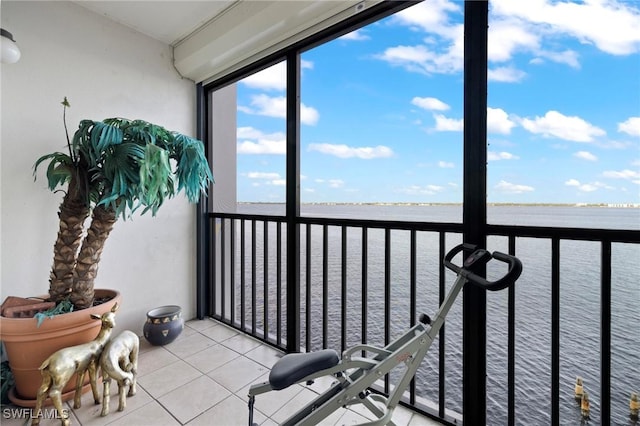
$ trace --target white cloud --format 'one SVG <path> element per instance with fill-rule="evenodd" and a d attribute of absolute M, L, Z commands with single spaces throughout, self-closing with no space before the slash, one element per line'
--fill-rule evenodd
<path fill-rule="evenodd" d="M 574 179 L 570 179 L 564 183 L 566 184 L 564 185 L 574 187 L 582 192 L 593 192 L 599 189 L 604 189 L 611 190 L 616 189 L 612 187 L 603 183 L 597 181 L 595 182 L 582 184 L 578 180 Z"/>
<path fill-rule="evenodd" d="M 487 132 L 492 133 L 509 134 L 514 126 L 516 126 L 516 123 L 510 119 L 508 114 L 503 110 L 499 108 L 495 108 L 487 107 Z"/>
<path fill-rule="evenodd" d="M 319 118 L 319 113 L 315 108 L 306 106 L 305 104 L 301 103 L 300 106 L 300 120 L 302 124 L 314 125 L 318 122 Z"/>
<path fill-rule="evenodd" d="M 617 55 L 628 55 L 640 51 L 640 10 L 618 0 L 589 0 L 582 3 L 548 0 L 515 1 L 511 0 L 496 0 L 491 2 L 488 38 L 488 60 L 494 63 L 508 63 L 518 54 L 525 53 L 532 56 L 531 63 L 542 63 L 546 60 L 567 65 L 577 69 L 580 65 L 577 52 L 571 49 L 559 50 L 558 46 L 563 45 L 557 41 L 561 37 L 569 37 L 583 44 L 590 44 L 607 53 Z M 407 71 L 428 74 L 461 72 L 463 64 L 463 25 L 452 23 L 449 16 L 461 15 L 462 9 L 458 1 L 434 0 L 417 4 L 393 16 L 393 22 L 427 34 L 422 44 L 392 46 L 376 57 L 395 66 L 403 66 Z M 519 82 L 526 74 L 510 66 L 492 68 L 487 72 L 491 81 Z"/>
<path fill-rule="evenodd" d="M 488 69 L 488 80 L 498 82 L 518 82 L 522 80 L 527 74 L 523 71 L 510 66 L 506 67 L 502 67 L 492 68 Z"/>
<path fill-rule="evenodd" d="M 616 55 L 627 55 L 640 51 L 640 10 L 631 6 L 634 2 L 621 2 L 614 0 L 594 0 L 578 3 L 563 1 L 540 0 L 530 1 L 494 0 L 492 4 L 492 12 L 498 16 L 508 16 L 533 25 L 542 34 L 551 36 L 558 35 L 567 35 L 573 37 L 586 44 L 592 44 L 602 51 Z"/>
<path fill-rule="evenodd" d="M 500 18 L 491 21 L 488 32 L 488 43 L 487 48 L 488 60 L 496 62 L 505 62 L 510 60 L 515 52 L 521 50 L 538 50 L 540 45 L 540 40 L 539 36 L 526 26 L 516 20 Z"/>
<path fill-rule="evenodd" d="M 435 131 L 463 131 L 463 119 L 456 119 L 448 118 L 441 114 L 433 114 L 436 122 Z"/>
<path fill-rule="evenodd" d="M 604 149 L 608 149 L 623 150 L 633 146 L 633 142 L 626 140 L 617 140 L 607 139 L 605 140 L 600 140 L 595 142 L 594 145 Z"/>
<path fill-rule="evenodd" d="M 537 52 L 538 57 L 548 59 L 554 62 L 563 63 L 573 68 L 578 69 L 580 68 L 580 65 L 577 52 L 569 49 L 562 51 L 558 52 L 548 51 L 541 51 Z"/>
<path fill-rule="evenodd" d="M 279 173 L 269 172 L 249 172 L 248 174 L 247 172 L 247 177 L 251 179 L 267 179 L 271 180 L 275 179 L 279 179 L 280 177 Z"/>
<path fill-rule="evenodd" d="M 455 45 L 451 45 L 446 52 L 440 52 L 434 47 L 424 45 L 410 46 L 403 46 L 388 47 L 382 54 L 374 56 L 377 58 L 387 62 L 394 66 L 400 66 L 409 71 L 428 75 L 436 73 L 449 74 L 461 71 L 463 63 L 463 52 L 461 48 Z"/>
<path fill-rule="evenodd" d="M 262 141 L 256 142 L 248 141 L 244 141 L 239 143 L 237 149 L 238 154 L 273 154 L 282 155 L 286 154 L 286 145 L 283 140 L 282 142 L 276 141 Z"/>
<path fill-rule="evenodd" d="M 398 192 L 408 195 L 434 195 L 444 190 L 443 186 L 433 185 L 427 185 L 423 186 L 417 185 L 413 185 L 398 189 L 397 193 Z"/>
<path fill-rule="evenodd" d="M 510 134 L 512 128 L 516 126 L 516 124 L 505 111 L 499 108 L 495 108 L 487 107 L 487 132 L 491 133 Z M 435 131 L 462 131 L 464 126 L 464 119 L 459 119 L 449 118 L 441 114 L 434 114 L 435 124 Z"/>
<path fill-rule="evenodd" d="M 629 117 L 628 119 L 622 122 L 618 123 L 618 131 L 626 133 L 632 136 L 640 136 L 640 117 Z"/>
<path fill-rule="evenodd" d="M 627 169 L 617 171 L 606 171 L 601 174 L 606 178 L 619 179 L 623 179 L 628 180 L 636 184 L 640 184 L 640 172 Z"/>
<path fill-rule="evenodd" d="M 583 184 L 579 186 L 578 185 L 578 190 L 582 191 L 583 192 L 593 192 L 597 190 L 599 188 L 595 185 L 591 184 Z"/>
<path fill-rule="evenodd" d="M 270 67 L 249 76 L 241 80 L 242 83 L 249 87 L 267 90 L 286 90 L 286 62 L 281 62 Z"/>
<path fill-rule="evenodd" d="M 390 147 L 380 145 L 373 147 L 351 147 L 344 144 L 313 143 L 309 145 L 309 151 L 315 151 L 341 158 L 357 158 L 364 159 L 385 158 L 393 156 L 393 151 Z"/>
<path fill-rule="evenodd" d="M 237 139 L 258 139 L 264 137 L 264 133 L 259 130 L 252 127 L 238 127 L 236 133 Z M 285 134 L 278 134 L 279 136 Z"/>
<path fill-rule="evenodd" d="M 278 118 L 286 118 L 286 100 L 285 96 L 271 97 L 265 94 L 251 96 L 251 107 L 242 106 L 238 106 L 238 110 L 248 114 L 260 115 Z M 300 109 L 300 119 L 303 124 L 314 125 L 319 121 L 319 113 L 315 108 L 306 106 L 301 102 Z"/>
<path fill-rule="evenodd" d="M 587 151 L 579 151 L 572 154 L 577 158 L 582 159 L 588 161 L 597 161 L 598 157 L 591 153 Z"/>
<path fill-rule="evenodd" d="M 449 105 L 436 98 L 430 97 L 414 97 L 411 102 L 414 105 L 427 110 L 445 111 L 450 109 Z"/>
<path fill-rule="evenodd" d="M 489 161 L 510 160 L 515 160 L 519 159 L 519 157 L 508 152 L 498 152 L 488 151 L 487 156 L 487 160 Z"/>
<path fill-rule="evenodd" d="M 438 167 L 443 168 L 454 168 L 454 163 L 450 162 L 440 161 L 438 163 Z"/>
<path fill-rule="evenodd" d="M 419 3 L 396 14 L 392 18 L 392 22 L 409 27 L 417 31 L 429 34 L 434 36 L 425 39 L 423 44 L 411 46 L 397 46 L 388 48 L 376 58 L 386 61 L 395 66 L 401 66 L 409 71 L 426 74 L 439 73 L 452 73 L 461 71 L 463 66 L 463 28 L 462 24 L 451 23 L 449 19 L 449 12 L 461 15 L 462 9 L 456 2 L 445 0 L 433 0 L 423 3 Z"/>
<path fill-rule="evenodd" d="M 552 50 L 544 45 L 550 31 L 545 26 L 530 22 L 525 18 L 503 15 L 492 13 L 488 36 L 488 61 L 501 63 L 510 61 L 518 53 L 525 52 L 534 56 L 537 63 L 541 62 L 543 58 L 554 62 L 566 64 L 573 68 L 580 68 L 577 52 L 569 49 L 562 51 Z"/>
<path fill-rule="evenodd" d="M 502 180 L 494 187 L 498 192 L 508 194 L 519 194 L 529 192 L 531 192 L 535 190 L 533 187 L 525 185 L 511 183 L 503 180 Z"/>
<path fill-rule="evenodd" d="M 238 154 L 273 154 L 282 155 L 286 154 L 286 135 L 281 132 L 266 134 L 252 127 L 239 127 L 237 130 L 237 139 L 242 142 L 238 142 L 237 150 Z"/>
<path fill-rule="evenodd" d="M 595 137 L 606 135 L 605 131 L 576 116 L 566 116 L 556 111 L 550 110 L 542 117 L 537 116 L 533 119 L 525 118 L 521 120 L 521 125 L 530 132 L 536 134 L 540 134 L 546 137 L 554 137 L 566 140 L 578 142 L 592 142 Z"/>
<path fill-rule="evenodd" d="M 342 179 L 329 179 L 317 178 L 313 180 L 315 183 L 328 186 L 330 188 L 340 188 L 344 187 L 345 183 Z"/>
<path fill-rule="evenodd" d="M 246 174 L 247 178 L 255 180 L 259 180 L 264 182 L 253 182 L 252 185 L 258 187 L 264 184 L 268 185 L 281 186 L 286 185 L 286 180 L 281 177 L 279 173 L 271 172 L 250 172 Z"/>
<path fill-rule="evenodd" d="M 447 14 L 451 12 L 461 14 L 462 8 L 455 2 L 444 0 L 430 0 L 429 2 L 417 4 L 398 13 L 393 16 L 393 20 L 403 25 L 407 25 L 414 28 L 418 28 L 424 31 L 433 33 L 447 37 L 452 37 L 455 30 L 451 28 Z"/>
<path fill-rule="evenodd" d="M 365 34 L 365 30 L 361 29 L 359 29 L 352 32 L 346 34 L 340 37 L 339 39 L 343 40 L 358 41 L 363 41 L 368 40 L 371 38 L 369 36 Z"/>
<path fill-rule="evenodd" d="M 428 34 L 423 43 L 415 45 L 401 45 L 390 47 L 376 57 L 395 66 L 403 66 L 407 71 L 428 74 L 442 73 L 444 74 L 460 72 L 463 68 L 464 35 L 462 25 L 450 22 L 448 14 L 461 12 L 460 6 L 455 2 L 441 0 L 421 3 L 397 14 L 394 22 Z M 568 49 L 561 52 L 544 46 L 550 30 L 545 25 L 528 21 L 524 18 L 496 13 L 492 13 L 490 26 L 488 32 L 488 59 L 490 63 L 505 63 L 511 61 L 517 53 L 525 52 L 537 57 L 579 68 L 578 56 L 576 52 Z M 525 72 L 509 65 L 488 69 L 488 77 L 490 81 L 507 82 L 519 82 L 526 76 Z"/>
<path fill-rule="evenodd" d="M 245 85 L 252 88 L 266 90 L 278 90 L 282 91 L 286 90 L 286 62 L 283 61 L 263 70 L 249 76 L 241 80 L 240 82 Z M 309 61 L 301 60 L 301 69 L 313 69 L 313 63 Z"/>

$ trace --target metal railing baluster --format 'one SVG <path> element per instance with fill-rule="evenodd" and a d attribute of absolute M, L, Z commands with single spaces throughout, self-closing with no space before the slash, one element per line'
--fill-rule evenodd
<path fill-rule="evenodd" d="M 391 319 L 391 229 L 387 228 L 386 227 L 384 235 L 384 346 L 388 345 L 390 341 L 391 325 L 390 327 Z M 384 382 L 384 391 L 387 395 L 389 392 L 389 376 L 386 374 Z"/>
<path fill-rule="evenodd" d="M 551 299 L 551 399 L 550 403 L 551 409 L 551 424 L 554 426 L 559 426 L 559 404 L 560 398 L 559 385 L 560 375 L 559 371 L 560 349 L 560 238 L 552 238 L 552 252 Z"/>
<path fill-rule="evenodd" d="M 600 379 L 601 389 L 600 393 L 601 403 L 601 425 L 608 426 L 611 424 L 611 278 L 612 266 L 611 262 L 612 252 L 611 241 L 601 241 L 601 302 L 600 325 L 600 354 L 601 358 L 600 363 Z"/>
<path fill-rule="evenodd" d="M 276 340 L 277 346 L 282 346 L 282 224 L 279 220 L 276 225 L 276 234 L 277 238 L 276 245 L 276 334 Z"/>
<path fill-rule="evenodd" d="M 264 220 L 263 225 L 263 305 L 263 327 L 264 339 L 269 341 L 269 222 Z"/>
<path fill-rule="evenodd" d="M 307 352 L 311 350 L 311 276 L 311 257 L 312 259 L 311 250 L 311 224 L 306 224 L 306 288 L 306 293 L 305 297 L 306 301 L 305 334 L 306 341 L 305 343 Z"/>
<path fill-rule="evenodd" d="M 341 329 L 341 351 L 347 350 L 347 312 L 348 308 L 347 297 L 347 227 L 342 225 L 341 230 L 341 320 L 342 324 Z"/>
<path fill-rule="evenodd" d="M 251 293 L 252 317 L 251 325 L 252 335 L 256 336 L 257 324 L 257 301 L 256 278 L 256 262 L 257 258 L 256 251 L 256 220 L 252 220 L 251 223 Z"/>
<path fill-rule="evenodd" d="M 439 332 L 439 351 L 438 374 L 438 415 L 441 419 L 445 417 L 446 397 L 446 345 L 445 334 L 446 324 L 443 324 Z M 445 268 L 443 262 L 439 261 L 438 264 L 438 279 L 439 283 L 438 288 L 438 303 L 442 304 L 446 296 L 446 291 Z M 443 232 L 439 232 L 439 259 L 444 259 L 446 251 L 446 234 Z"/>
<path fill-rule="evenodd" d="M 508 347 L 507 386 L 507 420 L 509 426 L 515 426 L 515 304 L 516 286 L 510 286 L 508 290 L 508 299 L 507 303 L 508 309 L 508 320 L 507 341 Z M 516 256 L 515 240 L 515 236 L 511 235 L 508 238 L 508 254 Z"/>
<path fill-rule="evenodd" d="M 328 304 L 329 306 L 328 294 L 328 225 L 324 224 L 322 228 L 323 239 L 322 264 L 322 304 L 323 308 L 322 348 L 325 349 L 328 347 Z"/>
<path fill-rule="evenodd" d="M 246 256 L 246 247 L 245 240 L 246 236 L 245 229 L 245 219 L 240 219 L 240 264 L 240 277 L 241 309 L 241 322 L 240 327 L 242 331 L 246 331 L 246 320 L 245 316 L 246 312 L 246 279 L 245 268 L 246 264 L 245 260 Z"/>

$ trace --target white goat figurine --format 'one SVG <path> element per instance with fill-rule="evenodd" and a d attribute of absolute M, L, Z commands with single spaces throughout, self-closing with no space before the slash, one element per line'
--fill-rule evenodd
<path fill-rule="evenodd" d="M 42 383 L 37 393 L 37 400 L 32 425 L 39 425 L 41 409 L 46 396 L 50 397 L 62 421 L 63 426 L 69 426 L 68 413 L 62 408 L 61 391 L 75 372 L 77 377 L 74 399 L 74 408 L 80 408 L 81 391 L 85 374 L 88 370 L 95 404 L 101 403 L 99 397 L 96 386 L 96 374 L 100 356 L 115 326 L 115 313 L 118 308 L 117 302 L 109 312 L 104 313 L 100 316 L 91 313 L 92 318 L 101 320 L 101 328 L 96 338 L 90 342 L 58 350 L 43 362 L 40 367 L 42 378 Z"/>
<path fill-rule="evenodd" d="M 110 340 L 105 347 L 100 358 L 100 365 L 102 373 L 103 383 L 103 398 L 101 416 L 105 416 L 109 413 L 110 389 L 110 384 L 112 378 L 118 383 L 119 402 L 118 411 L 123 411 L 126 406 L 126 396 L 132 396 L 136 394 L 137 366 L 139 347 L 139 339 L 137 335 L 131 331 L 125 330 L 117 336 Z M 128 393 L 125 397 L 125 387 L 129 386 Z"/>

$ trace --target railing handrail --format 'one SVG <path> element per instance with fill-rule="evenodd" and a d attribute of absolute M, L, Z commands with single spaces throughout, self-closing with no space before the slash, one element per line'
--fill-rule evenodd
<path fill-rule="evenodd" d="M 515 225 L 487 224 L 487 233 L 491 236 L 504 236 L 515 235 L 526 238 L 553 238 L 586 241 L 607 241 L 615 243 L 640 243 L 640 230 L 592 228 Z M 311 216 L 300 216 L 297 222 L 301 224 L 307 224 L 363 228 L 405 230 L 444 232 L 452 232 L 457 233 L 462 232 L 462 223 L 450 222 L 434 222 L 344 218 L 319 217 Z M 209 214 L 209 218 L 240 219 L 262 221 L 285 222 L 287 217 L 279 215 L 248 214 L 244 213 L 228 213 L 214 212 Z"/>

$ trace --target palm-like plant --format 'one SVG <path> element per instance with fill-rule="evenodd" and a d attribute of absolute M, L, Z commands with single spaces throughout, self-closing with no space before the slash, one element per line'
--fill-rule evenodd
<path fill-rule="evenodd" d="M 154 216 L 164 201 L 183 190 L 190 202 L 197 202 L 213 179 L 201 141 L 144 121 L 119 118 L 112 118 L 101 121 L 82 120 L 71 141 L 67 135 L 68 152 L 56 152 L 42 156 L 35 162 L 34 173 L 42 162 L 49 162 L 46 173 L 49 190 L 67 186 L 59 211 L 60 226 L 54 249 L 54 258 L 50 278 L 49 297 L 57 303 L 68 298 L 77 310 L 92 306 L 94 295 L 94 282 L 104 244 L 118 217 L 126 218 L 142 206 L 142 214 L 150 211 Z M 70 105 L 65 97 L 63 103 L 63 121 L 66 129 L 66 109 Z M 91 215 L 90 223 L 86 220 Z"/>

